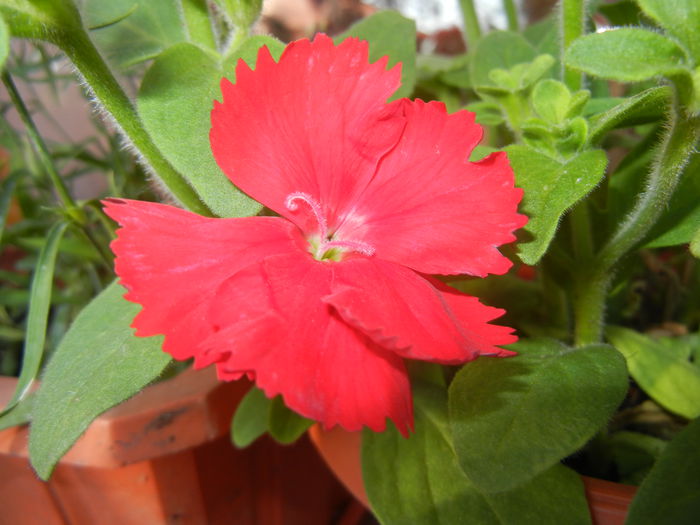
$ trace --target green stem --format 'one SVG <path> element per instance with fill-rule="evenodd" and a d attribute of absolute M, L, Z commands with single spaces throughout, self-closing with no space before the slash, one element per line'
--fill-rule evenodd
<path fill-rule="evenodd" d="M 700 117 L 684 118 L 681 108 L 676 107 L 669 126 L 664 135 L 657 153 L 656 159 L 648 178 L 646 189 L 639 197 L 635 207 L 600 251 L 590 267 L 590 271 L 580 272 L 578 279 L 574 286 L 575 343 L 580 346 L 598 342 L 602 339 L 602 332 L 606 297 L 616 263 L 642 240 L 665 209 L 700 136 Z"/>
<path fill-rule="evenodd" d="M 468 50 L 472 51 L 481 35 L 481 31 L 473 0 L 460 0 L 460 5 L 463 17 L 464 25 L 464 35 Z"/>
<path fill-rule="evenodd" d="M 189 184 L 172 166 L 158 149 L 144 128 L 133 105 L 88 37 L 84 32 L 73 31 L 70 35 L 70 39 L 61 46 L 63 50 L 73 62 L 86 81 L 102 107 L 108 112 L 140 155 L 160 178 L 177 200 L 190 210 L 197 213 L 210 216 L 211 212 L 202 202 Z"/>
<path fill-rule="evenodd" d="M 9 73 L 5 70 L 2 74 L 2 80 L 15 107 L 26 129 L 33 147 L 58 196 L 67 212 L 81 224 L 85 224 L 85 217 L 74 201 L 64 181 L 57 171 L 47 147 Z"/>
<path fill-rule="evenodd" d="M 594 252 L 594 247 L 593 238 L 591 230 L 590 214 L 587 200 L 583 200 L 574 207 L 569 214 L 569 218 L 572 234 L 573 250 L 575 259 L 581 265 L 585 264 L 591 260 Z"/>
<path fill-rule="evenodd" d="M 503 0 L 503 7 L 506 14 L 508 25 L 508 29 L 511 31 L 518 32 L 520 28 L 519 23 L 517 7 L 515 4 L 514 0 Z"/>
<path fill-rule="evenodd" d="M 564 55 L 567 49 L 573 41 L 580 37 L 585 33 L 586 18 L 586 0 L 561 0 L 560 6 L 561 58 L 561 63 L 564 64 Z M 575 70 L 565 67 L 564 70 L 564 81 L 571 91 L 579 91 L 583 86 L 583 74 Z"/>

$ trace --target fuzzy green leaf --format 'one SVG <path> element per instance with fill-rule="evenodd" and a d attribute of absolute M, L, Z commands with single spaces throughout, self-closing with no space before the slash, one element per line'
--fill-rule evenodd
<path fill-rule="evenodd" d="M 132 396 L 157 377 L 170 361 L 169 356 L 161 351 L 162 337 L 135 337 L 130 325 L 140 307 L 123 299 L 125 290 L 114 282 L 84 308 L 64 337 L 45 369 L 33 412 L 29 443 L 30 460 L 41 479 L 47 479 L 58 461 L 99 414 Z"/>
<path fill-rule="evenodd" d="M 562 459 L 582 447 L 607 421 L 625 395 L 628 379 L 623 357 L 614 349 L 605 345 L 593 345 L 575 349 L 569 348 L 553 340 L 528 340 L 510 346 L 521 355 L 507 359 L 481 358 L 465 365 L 452 382 L 449 392 L 450 419 L 456 452 L 462 468 L 472 482 L 484 492 L 495 493 L 519 486 L 555 465 Z"/>
<path fill-rule="evenodd" d="M 119 69 L 125 69 L 155 57 L 174 44 L 187 41 L 187 35 L 181 15 L 181 9 L 176 0 L 150 0 L 146 2 L 134 0 L 114 0 L 107 2 L 100 0 L 85 0 L 82 10 L 86 27 L 92 28 L 91 36 L 107 61 Z"/>
<path fill-rule="evenodd" d="M 262 390 L 253 386 L 247 393 L 238 406 L 231 423 L 231 437 L 234 444 L 239 448 L 244 448 L 248 446 L 268 431 L 268 418 L 271 402 L 266 396 Z"/>
<path fill-rule="evenodd" d="M 677 38 L 688 50 L 695 61 L 696 66 L 700 64 L 700 39 L 698 39 L 698 30 L 700 26 L 700 3 L 696 0 L 638 0 L 639 5 L 646 15 L 658 22 L 666 31 Z"/>
<path fill-rule="evenodd" d="M 700 455 L 697 450 L 700 442 L 700 419 L 695 419 L 669 443 L 641 486 L 629 510 L 629 514 L 625 524 L 630 525 L 695 525 L 700 515 Z"/>
<path fill-rule="evenodd" d="M 416 29 L 415 22 L 404 17 L 395 11 L 388 10 L 379 12 L 358 22 L 345 32 L 335 38 L 336 43 L 341 41 L 348 37 L 355 37 L 369 42 L 369 60 L 374 62 L 385 56 L 389 56 L 388 67 L 390 68 L 401 62 L 401 85 L 389 100 L 410 96 L 413 91 L 416 80 Z"/>
<path fill-rule="evenodd" d="M 478 88 L 482 86 L 496 86 L 491 77 L 491 71 L 498 69 L 508 70 L 517 65 L 531 62 L 536 58 L 537 54 L 533 46 L 520 34 L 504 31 L 494 31 L 480 39 L 474 51 L 473 57 L 469 63 L 472 82 Z"/>
<path fill-rule="evenodd" d="M 690 361 L 669 350 L 649 337 L 635 331 L 620 327 L 608 327 L 606 334 L 608 339 L 626 358 L 630 374 L 645 392 L 660 404 L 672 412 L 690 419 L 700 416 L 700 368 L 693 366 Z"/>
<path fill-rule="evenodd" d="M 138 96 L 138 109 L 147 130 L 159 148 L 177 170 L 187 179 L 210 209 L 219 216 L 230 217 L 253 215 L 260 209 L 260 205 L 236 189 L 219 168 L 213 157 L 209 141 L 210 115 L 214 99 L 220 97 L 219 85 L 223 76 L 235 81 L 235 66 L 241 57 L 250 65 L 254 67 L 258 49 L 267 44 L 278 57 L 283 45 L 272 38 L 259 36 L 248 39 L 227 62 L 227 71 L 215 56 L 190 43 L 181 43 L 173 46 L 156 59 L 144 77 Z"/>
<path fill-rule="evenodd" d="M 563 122 L 568 113 L 571 100 L 571 94 L 567 87 L 561 82 L 551 79 L 545 79 L 536 84 L 531 96 L 533 107 L 540 117 L 552 124 L 559 124 Z"/>
<path fill-rule="evenodd" d="M 661 34 L 641 28 L 622 28 L 599 33 L 590 34 L 574 41 L 566 52 L 565 61 L 568 66 L 602 78 L 626 82 L 637 82 L 660 76 L 674 74 L 685 67 L 685 53 L 676 43 Z"/>
<path fill-rule="evenodd" d="M 415 408 L 415 432 L 409 439 L 403 438 L 393 427 L 381 433 L 364 432 L 362 456 L 365 485 L 374 511 L 383 525 L 406 524 L 424 525 L 463 523 L 492 524 L 535 523 L 556 525 L 563 523 L 587 525 L 590 521 L 580 478 L 564 467 L 558 465 L 516 489 L 494 495 L 483 494 L 460 469 L 453 449 L 446 408 L 447 401 L 444 388 L 417 381 L 414 392 Z"/>
<path fill-rule="evenodd" d="M 611 107 L 603 112 L 596 114 L 590 118 L 590 132 L 589 141 L 594 144 L 599 142 L 609 130 L 656 121 L 662 118 L 668 108 L 671 92 L 670 88 L 666 86 L 650 88 L 632 97 L 622 99 Z"/>
<path fill-rule="evenodd" d="M 602 150 L 589 150 L 563 163 L 528 146 L 514 145 L 505 148 L 516 176 L 516 185 L 524 189 L 523 212 L 531 218 L 524 229 L 533 235 L 534 240 L 519 243 L 519 256 L 526 264 L 536 264 L 546 251 L 554 235 L 561 216 L 572 206 L 591 191 L 602 179 L 608 159 Z"/>

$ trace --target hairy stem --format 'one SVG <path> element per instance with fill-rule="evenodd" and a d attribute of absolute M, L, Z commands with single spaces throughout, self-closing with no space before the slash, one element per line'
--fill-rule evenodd
<path fill-rule="evenodd" d="M 211 215 L 211 213 L 184 178 L 176 171 L 158 149 L 144 128 L 133 105 L 91 41 L 84 32 L 72 32 L 70 39 L 62 48 L 84 78 L 99 103 L 112 117 L 123 133 L 144 160 L 162 180 L 175 198 L 190 210 L 203 215 Z"/>
<path fill-rule="evenodd" d="M 659 146 L 654 164 L 648 178 L 646 190 L 640 195 L 632 211 L 622 223 L 593 260 L 589 271 L 580 272 L 574 288 L 575 341 L 578 346 L 599 342 L 602 338 L 602 332 L 606 297 L 616 263 L 639 243 L 649 231 L 666 208 L 700 136 L 700 117 L 684 118 L 681 108 L 675 107 L 672 118 Z"/>
<path fill-rule="evenodd" d="M 561 0 L 560 7 L 560 23 L 561 45 L 560 53 L 561 63 L 564 64 L 564 55 L 567 49 L 574 40 L 580 37 L 585 33 L 587 0 Z M 575 91 L 580 90 L 583 86 L 583 73 L 564 66 L 563 77 L 564 81 L 571 91 Z"/>
<path fill-rule="evenodd" d="M 515 32 L 519 31 L 520 27 L 519 26 L 518 12 L 517 7 L 514 0 L 503 0 L 503 6 L 507 19 L 508 25 L 508 29 Z"/>

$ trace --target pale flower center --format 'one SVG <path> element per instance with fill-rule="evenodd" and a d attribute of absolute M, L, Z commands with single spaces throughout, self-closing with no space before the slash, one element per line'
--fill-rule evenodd
<path fill-rule="evenodd" d="M 318 229 L 319 233 L 318 237 L 313 237 L 307 238 L 310 246 L 309 252 L 318 260 L 328 259 L 337 261 L 342 259 L 344 253 L 349 252 L 354 252 L 369 256 L 375 254 L 375 248 L 366 242 L 360 241 L 346 240 L 335 238 L 335 232 L 328 232 L 328 224 L 323 212 L 320 204 L 313 197 L 306 193 L 302 192 L 293 192 L 286 197 L 285 202 L 285 206 L 291 211 L 297 211 L 299 208 L 299 201 L 305 203 L 313 214 L 318 225 Z"/>

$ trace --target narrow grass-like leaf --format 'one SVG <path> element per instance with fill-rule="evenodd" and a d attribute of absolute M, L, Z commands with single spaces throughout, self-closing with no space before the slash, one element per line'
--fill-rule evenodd
<path fill-rule="evenodd" d="M 7 178 L 0 187 L 0 241 L 1 243 L 6 221 L 12 201 L 13 195 L 17 185 L 18 173 L 14 173 Z"/>
<path fill-rule="evenodd" d="M 3 18 L 0 13 L 0 69 L 1 71 L 4 67 L 5 62 L 9 54 L 10 46 L 10 36 L 9 29 Z"/>
<path fill-rule="evenodd" d="M 268 429 L 268 423 L 270 407 L 272 401 L 266 396 L 262 390 L 253 386 L 247 393 L 238 406 L 231 423 L 231 437 L 235 446 L 239 448 L 244 448 L 248 446 L 265 433 Z"/>
<path fill-rule="evenodd" d="M 130 325 L 140 306 L 123 299 L 125 290 L 115 282 L 98 295 L 78 316 L 46 366 L 32 416 L 29 444 L 30 460 L 40 477 L 47 480 L 58 461 L 99 414 L 130 397 L 156 378 L 171 360 L 161 349 L 162 337 L 136 337 Z"/>
<path fill-rule="evenodd" d="M 59 243 L 69 223 L 63 222 L 53 226 L 47 236 L 46 241 L 39 255 L 31 284 L 30 299 L 22 366 L 16 389 L 11 399 L 0 415 L 10 410 L 25 397 L 38 374 L 43 357 L 55 266 Z"/>

